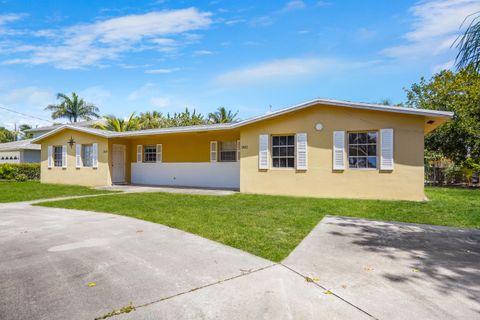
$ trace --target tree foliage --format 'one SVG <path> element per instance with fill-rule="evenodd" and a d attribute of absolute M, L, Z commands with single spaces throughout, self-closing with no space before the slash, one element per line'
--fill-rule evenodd
<path fill-rule="evenodd" d="M 104 116 L 106 123 L 104 124 L 95 124 L 94 127 L 99 129 L 118 132 L 122 132 L 139 130 L 141 127 L 140 119 L 137 117 L 135 117 L 135 112 L 133 112 L 128 118 L 124 119 L 118 118 L 112 115 Z"/>
<path fill-rule="evenodd" d="M 61 93 L 57 93 L 57 99 L 62 101 L 58 104 L 53 104 L 46 107 L 45 110 L 52 111 L 52 119 L 56 119 L 65 118 L 72 122 L 76 122 L 80 119 L 86 120 L 90 120 L 93 118 L 99 118 L 99 109 L 94 105 L 86 102 L 81 98 L 73 91 L 70 97 L 65 94 Z"/>
<path fill-rule="evenodd" d="M 459 51 L 458 52 L 456 59 L 457 68 L 461 69 L 470 66 L 480 73 L 480 12 L 477 12 L 467 17 L 465 21 L 472 17 L 469 25 L 465 32 L 461 36 L 456 39 L 455 44 Z"/>
<path fill-rule="evenodd" d="M 226 110 L 226 108 L 222 106 L 217 109 L 218 110 L 212 113 L 209 113 L 209 122 L 212 123 L 225 123 L 234 122 L 238 120 L 237 118 L 238 112 L 233 112 L 230 110 Z"/>
<path fill-rule="evenodd" d="M 443 155 L 461 165 L 467 165 L 471 167 L 473 163 L 480 164 L 480 74 L 476 71 L 475 66 L 470 66 L 455 73 L 448 70 L 441 71 L 428 80 L 421 78 L 420 82 L 412 85 L 407 91 L 407 106 L 417 108 L 447 111 L 452 111 L 456 114 L 452 120 L 444 124 L 426 136 L 425 146 L 428 151 L 440 151 Z"/>
<path fill-rule="evenodd" d="M 0 143 L 4 143 L 14 141 L 15 139 L 15 133 L 3 127 L 0 127 Z"/>

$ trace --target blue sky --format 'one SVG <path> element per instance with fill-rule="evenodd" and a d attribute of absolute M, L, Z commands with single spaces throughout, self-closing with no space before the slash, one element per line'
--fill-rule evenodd
<path fill-rule="evenodd" d="M 220 106 L 239 111 L 240 118 L 245 118 L 283 107 L 320 97 L 367 102 L 374 102 L 387 98 L 395 102 L 405 101 L 404 88 L 419 80 L 421 76 L 429 77 L 439 70 L 452 67 L 456 52 L 450 46 L 461 30 L 460 25 L 467 15 L 480 10 L 480 1 L 461 0 L 393 1 L 321 1 L 315 0 L 269 1 L 13 1 L 0 1 L 0 105 L 49 120 L 49 114 L 42 109 L 55 101 L 56 92 L 68 93 L 75 91 L 100 107 L 102 114 L 113 114 L 124 117 L 131 113 L 152 110 L 174 113 L 188 107 L 206 114 Z M 14 122 L 44 125 L 48 123 L 0 110 L 0 126 L 12 127 Z"/>

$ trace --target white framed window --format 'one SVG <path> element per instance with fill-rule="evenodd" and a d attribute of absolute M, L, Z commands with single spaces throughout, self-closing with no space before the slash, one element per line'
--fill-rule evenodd
<path fill-rule="evenodd" d="M 63 147 L 61 146 L 53 146 L 53 157 L 54 167 L 62 167 L 63 165 L 63 160 L 62 162 L 63 154 Z"/>
<path fill-rule="evenodd" d="M 237 141 L 223 141 L 225 142 L 220 142 L 220 161 L 223 162 L 233 162 L 237 161 Z"/>
<path fill-rule="evenodd" d="M 295 135 L 273 135 L 272 138 L 272 168 L 295 168 Z"/>
<path fill-rule="evenodd" d="M 350 169 L 377 169 L 377 149 L 378 131 L 369 131 L 367 132 L 348 132 L 348 164 Z"/>
<path fill-rule="evenodd" d="M 81 156 L 82 162 L 83 167 L 93 167 L 93 145 L 91 144 L 82 144 Z"/>
<path fill-rule="evenodd" d="M 157 150 L 156 145 L 145 145 L 144 148 L 144 153 L 143 162 L 156 162 L 157 156 L 156 158 L 157 152 Z"/>

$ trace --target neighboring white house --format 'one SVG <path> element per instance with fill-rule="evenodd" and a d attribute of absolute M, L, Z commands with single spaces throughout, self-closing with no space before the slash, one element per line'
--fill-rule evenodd
<path fill-rule="evenodd" d="M 17 164 L 20 163 L 40 163 L 41 159 L 41 146 L 37 144 L 32 144 L 30 143 L 32 139 L 25 139 L 27 140 L 22 140 L 0 144 L 0 164 L 5 163 Z M 46 133 L 56 129 L 64 125 L 65 124 L 60 124 L 56 125 L 34 128 L 35 129 L 26 130 L 27 133 L 31 133 L 34 139 Z M 95 119 L 97 120 L 84 121 L 68 124 L 77 127 L 91 127 L 96 124 L 104 123 L 105 119 Z"/>
<path fill-rule="evenodd" d="M 28 140 L 23 140 L 11 142 L 0 144 L 0 164 L 7 163 L 15 164 L 22 163 L 40 163 L 41 146 L 37 144 L 32 144 L 30 143 L 32 139 L 26 139 Z"/>

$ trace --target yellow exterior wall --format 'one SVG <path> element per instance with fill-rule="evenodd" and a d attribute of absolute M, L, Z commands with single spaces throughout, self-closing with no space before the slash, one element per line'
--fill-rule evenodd
<path fill-rule="evenodd" d="M 241 130 L 241 168 L 240 178 L 241 192 L 283 195 L 343 198 L 358 198 L 420 200 L 424 200 L 424 169 L 423 165 L 424 139 L 424 117 L 384 112 L 325 106 L 319 105 L 245 126 Z M 333 131 L 342 130 L 346 131 L 379 130 L 383 128 L 394 128 L 394 154 L 395 166 L 393 172 L 382 172 L 375 170 L 348 169 L 347 150 L 348 139 L 345 140 L 345 170 L 340 172 L 333 171 L 332 159 Z M 308 171 L 302 172 L 291 169 L 271 169 L 264 171 L 258 170 L 259 134 L 293 134 L 302 132 L 308 133 Z M 315 130 L 315 123 L 322 123 L 325 128 L 320 132 Z M 271 142 L 269 145 L 271 157 Z"/>
<path fill-rule="evenodd" d="M 41 183 L 48 183 L 71 184 L 90 186 L 102 186 L 111 184 L 111 180 L 109 166 L 109 148 L 107 139 L 93 135 L 73 130 L 66 129 L 47 138 L 41 142 L 42 147 L 41 152 Z M 84 167 L 80 168 L 76 168 L 75 163 L 75 158 L 76 148 L 74 144 L 71 148 L 67 143 L 71 136 L 76 143 L 87 144 L 98 143 L 98 168 Z M 48 146 L 56 146 L 67 145 L 67 168 L 56 167 L 48 168 Z"/>
<path fill-rule="evenodd" d="M 237 131 L 231 130 L 229 131 L 217 131 L 193 133 L 188 133 L 150 136 L 130 138 L 130 162 L 136 162 L 136 149 L 137 145 L 149 145 L 162 144 L 162 162 L 210 162 L 210 141 L 218 141 L 219 143 L 223 141 L 237 141 L 240 137 L 240 133 Z"/>

